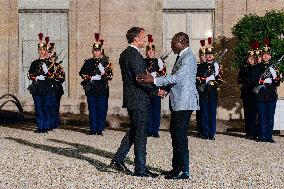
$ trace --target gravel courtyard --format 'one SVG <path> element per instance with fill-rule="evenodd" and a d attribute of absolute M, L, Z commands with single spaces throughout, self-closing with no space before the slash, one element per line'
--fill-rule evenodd
<path fill-rule="evenodd" d="M 33 132 L 35 126 L 33 122 L 19 127 L 15 125 L 11 126 L 7 125 L 0 126 L 0 188 L 6 189 L 25 188 L 29 189 L 39 188 L 43 189 L 48 188 L 66 188 L 70 189 L 85 188 L 111 189 L 120 188 L 159 188 L 163 189 L 178 188 L 240 188 L 242 189 L 247 188 L 251 189 L 260 188 L 283 188 L 284 184 L 284 136 L 275 136 L 276 143 L 259 143 L 242 137 L 242 133 L 218 134 L 215 141 L 205 140 L 200 139 L 193 136 L 189 136 L 190 149 L 190 166 L 192 179 L 186 180 L 165 180 L 161 175 L 157 178 L 144 178 L 134 177 L 118 173 L 108 167 L 112 156 L 118 147 L 124 134 L 122 131 L 108 130 L 104 131 L 104 136 L 96 136 L 88 135 L 80 130 L 81 126 L 67 126 L 63 129 L 59 129 L 45 134 L 37 134 Z M 158 173 L 164 170 L 170 170 L 172 152 L 171 145 L 170 132 L 160 131 L 161 138 L 149 138 L 147 146 L 147 163 L 150 169 Z M 132 148 L 126 163 L 133 170 L 133 150 Z"/>

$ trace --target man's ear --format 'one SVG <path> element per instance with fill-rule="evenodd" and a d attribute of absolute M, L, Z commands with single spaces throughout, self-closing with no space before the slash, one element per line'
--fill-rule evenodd
<path fill-rule="evenodd" d="M 138 37 L 134 37 L 134 40 L 132 41 L 137 42 L 138 41 Z"/>

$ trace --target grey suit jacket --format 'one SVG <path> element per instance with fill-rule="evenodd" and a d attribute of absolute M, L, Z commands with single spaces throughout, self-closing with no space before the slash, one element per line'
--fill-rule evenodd
<path fill-rule="evenodd" d="M 171 86 L 170 93 L 170 98 L 171 104 L 173 111 L 186 110 L 199 110 L 199 98 L 198 93 L 196 87 L 196 79 L 197 65 L 196 60 L 189 47 L 185 52 L 183 52 L 178 61 L 173 68 L 171 75 L 164 77 L 156 77 L 156 86 L 164 86 L 169 85 Z"/>

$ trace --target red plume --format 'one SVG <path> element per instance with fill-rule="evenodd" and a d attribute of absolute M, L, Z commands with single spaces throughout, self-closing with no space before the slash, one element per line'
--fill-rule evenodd
<path fill-rule="evenodd" d="M 255 49 L 255 42 L 251 42 L 250 45 L 250 49 Z"/>
<path fill-rule="evenodd" d="M 260 46 L 259 42 L 257 41 L 255 41 L 254 46 L 255 49 L 258 49 Z"/>
<path fill-rule="evenodd" d="M 269 38 L 266 37 L 264 40 L 264 44 L 265 46 L 269 46 L 270 42 Z"/>
<path fill-rule="evenodd" d="M 208 44 L 211 45 L 212 43 L 212 37 L 208 37 Z"/>
<path fill-rule="evenodd" d="M 38 35 L 40 41 L 42 41 L 43 37 L 43 35 L 44 34 L 40 33 Z"/>
<path fill-rule="evenodd" d="M 46 46 L 49 42 L 49 37 L 45 37 Z"/>
<path fill-rule="evenodd" d="M 101 44 L 102 47 L 104 41 L 105 40 L 101 39 L 99 41 Z"/>
<path fill-rule="evenodd" d="M 153 43 L 153 38 L 151 34 L 146 35 L 148 36 L 148 43 Z"/>
<path fill-rule="evenodd" d="M 54 49 L 55 43 L 50 43 L 50 49 Z"/>
<path fill-rule="evenodd" d="M 100 35 L 99 33 L 95 33 L 95 38 L 97 43 L 99 41 Z"/>
<path fill-rule="evenodd" d="M 205 45 L 205 40 L 200 40 L 200 43 L 203 48 Z"/>

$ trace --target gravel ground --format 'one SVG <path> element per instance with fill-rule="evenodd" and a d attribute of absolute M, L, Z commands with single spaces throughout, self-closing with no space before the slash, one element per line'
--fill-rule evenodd
<path fill-rule="evenodd" d="M 108 168 L 111 158 L 118 147 L 124 134 L 122 131 L 106 130 L 103 136 L 94 136 L 88 135 L 83 132 L 78 132 L 64 129 L 60 129 L 44 134 L 37 134 L 33 132 L 34 124 L 27 124 L 20 128 L 13 126 L 0 126 L 0 188 L 8 189 L 21 188 L 68 188 L 72 189 L 83 188 L 89 189 L 90 188 L 110 189 L 117 188 L 149 188 L 173 189 L 180 188 L 231 188 L 251 188 L 283 188 L 284 184 L 284 136 L 275 136 L 276 144 L 260 143 L 242 138 L 242 133 L 233 133 L 237 136 L 232 136 L 225 134 L 218 134 L 215 141 L 203 140 L 189 135 L 190 151 L 190 169 L 192 178 L 188 180 L 165 180 L 161 175 L 157 178 L 142 178 L 125 175 Z M 170 169 L 172 153 L 170 133 L 161 131 L 159 139 L 155 138 L 149 138 L 147 148 L 147 163 L 150 169 L 157 172 Z M 129 168 L 133 169 L 133 150 L 132 148 L 126 162 Z"/>

